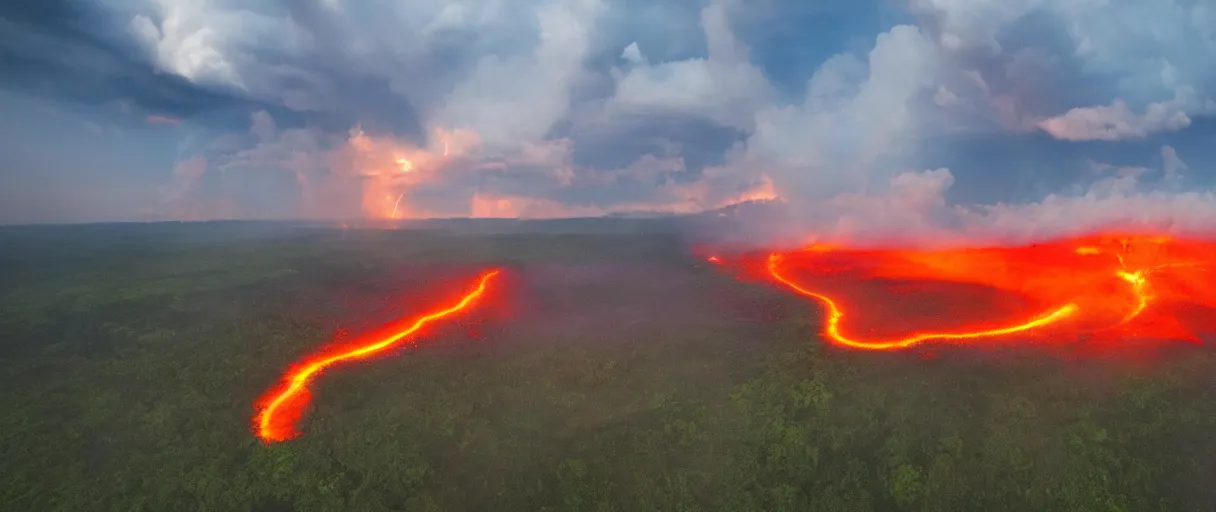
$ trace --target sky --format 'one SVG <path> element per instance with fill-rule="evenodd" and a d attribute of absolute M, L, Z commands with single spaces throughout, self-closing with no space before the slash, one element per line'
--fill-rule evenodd
<path fill-rule="evenodd" d="M 248 219 L 400 219 L 438 217 L 560 218 L 622 214 L 724 212 L 741 203 L 779 204 L 755 229 L 840 237 L 1045 237 L 1118 225 L 1148 225 L 1179 232 L 1204 230 L 1216 220 L 1216 6 L 1205 0 L 411 0 L 44 0 L 0 5 L 0 223 Z"/>

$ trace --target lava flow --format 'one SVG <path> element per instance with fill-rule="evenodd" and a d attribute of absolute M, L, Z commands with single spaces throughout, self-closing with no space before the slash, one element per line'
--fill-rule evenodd
<path fill-rule="evenodd" d="M 254 427 L 259 438 L 268 443 L 288 440 L 298 435 L 295 425 L 311 398 L 306 385 L 325 368 L 340 362 L 367 358 L 390 349 L 431 323 L 451 316 L 469 308 L 487 291 L 489 284 L 501 271 L 489 270 L 480 275 L 475 287 L 454 304 L 417 318 L 400 328 L 380 333 L 336 350 L 325 351 L 308 358 L 285 374 L 282 384 L 268 392 L 259 402 L 260 410 L 254 419 Z"/>
<path fill-rule="evenodd" d="M 836 344 L 858 349 L 887 350 L 906 348 L 928 341 L 961 343 L 980 339 L 1080 340 L 1115 342 L 1138 339 L 1199 341 L 1199 335 L 1216 333 L 1216 241 L 1151 236 L 1111 234 L 1090 236 L 1019 247 L 958 248 L 934 250 L 881 249 L 855 249 L 815 245 L 796 251 L 769 254 L 762 264 L 765 275 L 797 293 L 820 301 L 825 307 L 824 335 Z M 942 317 L 953 320 L 943 325 Z"/>
<path fill-rule="evenodd" d="M 841 333 L 840 323 L 844 314 L 837 302 L 828 296 L 808 289 L 792 281 L 779 271 L 781 254 L 772 254 L 769 258 L 768 268 L 771 275 L 777 280 L 798 293 L 820 300 L 827 308 L 828 317 L 825 332 L 828 337 L 839 344 L 855 348 L 878 350 L 901 348 L 908 347 L 927 340 L 938 339 L 971 339 L 997 336 L 1021 332 L 1057 322 L 1076 313 L 1078 309 L 1075 304 L 1067 304 L 1056 309 L 1048 314 L 1003 327 L 982 328 L 969 331 L 965 330 L 953 333 L 937 333 L 931 332 L 915 333 L 899 339 L 870 341 L 852 339 Z"/>

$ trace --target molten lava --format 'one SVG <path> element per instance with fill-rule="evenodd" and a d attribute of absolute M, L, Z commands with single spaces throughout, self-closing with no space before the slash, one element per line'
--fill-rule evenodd
<path fill-rule="evenodd" d="M 766 275 L 797 293 L 820 301 L 825 307 L 824 335 L 836 344 L 859 349 L 886 350 L 905 348 L 927 341 L 963 342 L 984 339 L 1074 340 L 1083 339 L 1115 342 L 1136 339 L 1168 339 L 1198 341 L 1200 335 L 1216 333 L 1216 241 L 1133 235 L 1097 235 L 1018 247 L 957 248 L 934 250 L 881 249 L 853 249 L 836 246 L 813 245 L 798 251 L 769 254 L 762 264 Z"/>
<path fill-rule="evenodd" d="M 770 274 L 777 280 L 800 294 L 820 300 L 827 308 L 828 317 L 825 332 L 828 337 L 839 344 L 855 348 L 879 350 L 909 347 L 923 341 L 935 339 L 953 339 L 958 340 L 991 337 L 1022 332 L 1056 322 L 1075 314 L 1079 308 L 1074 304 L 1066 304 L 1046 314 L 1002 327 L 987 327 L 950 333 L 918 332 L 899 339 L 885 340 L 856 340 L 842 334 L 840 324 L 845 314 L 837 302 L 827 295 L 807 289 L 786 277 L 779 271 L 781 258 L 779 254 L 770 255 L 768 266 Z"/>
<path fill-rule="evenodd" d="M 393 348 L 431 323 L 451 316 L 469 308 L 486 293 L 490 283 L 501 271 L 491 269 L 480 276 L 475 287 L 464 295 L 459 301 L 403 324 L 404 328 L 397 328 L 355 341 L 354 345 L 344 346 L 336 350 L 325 351 L 308 358 L 285 374 L 282 384 L 268 392 L 259 402 L 260 410 L 253 420 L 258 437 L 268 443 L 288 440 L 298 435 L 295 427 L 310 399 L 307 384 L 324 369 L 337 363 L 367 358 Z"/>

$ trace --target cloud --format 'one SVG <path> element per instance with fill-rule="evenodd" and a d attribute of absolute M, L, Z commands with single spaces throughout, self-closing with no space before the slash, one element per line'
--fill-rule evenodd
<path fill-rule="evenodd" d="M 1177 98 L 1173 100 L 1148 104 L 1143 114 L 1134 113 L 1123 100 L 1115 99 L 1110 106 L 1082 107 L 1071 109 L 1065 114 L 1047 119 L 1038 123 L 1039 128 L 1059 139 L 1073 141 L 1106 140 L 1110 141 L 1131 138 L 1144 138 L 1152 134 L 1165 131 L 1177 131 L 1190 126 L 1191 119 L 1187 112 L 1199 110 L 1189 106 L 1187 101 Z M 1188 87 L 1184 91 L 1194 93 Z"/>
<path fill-rule="evenodd" d="M 206 24 L 204 3 L 187 4 L 177 2 L 161 1 L 155 14 L 161 19 L 160 23 L 153 22 L 150 16 L 141 14 L 133 17 L 129 25 L 129 30 L 151 55 L 155 63 L 161 68 L 195 83 L 209 83 L 244 88 L 241 79 L 229 58 L 218 48 L 217 33 Z"/>
<path fill-rule="evenodd" d="M 1114 193 L 1091 193 L 1078 197 L 1051 195 L 1038 202 L 1025 204 L 988 206 L 969 211 L 964 216 L 970 230 L 978 236 L 994 236 L 999 233 L 1001 240 L 1026 241 L 1050 237 L 1080 235 L 1103 229 L 1140 229 L 1172 234 L 1209 236 L 1212 231 L 1211 215 L 1216 214 L 1216 195 L 1209 191 L 1180 193 L 1119 191 Z"/>
<path fill-rule="evenodd" d="M 172 137 L 130 147 L 162 159 L 162 194 L 148 201 L 167 217 L 399 218 L 441 216 L 543 217 L 715 211 L 748 202 L 767 202 L 784 212 L 756 224 L 788 224 L 780 230 L 875 240 L 895 237 L 1048 236 L 1083 224 L 1154 222 L 1189 229 L 1203 222 L 1187 212 L 1207 212 L 1209 156 L 1201 141 L 1216 107 L 1216 44 L 1212 7 L 1199 0 L 973 0 L 913 0 L 896 13 L 844 1 L 814 8 L 791 0 L 767 0 L 757 6 L 734 0 L 681 1 L 659 4 L 594 0 L 539 0 L 517 5 L 494 0 L 400 2 L 111 0 L 87 4 L 52 0 L 35 6 L 0 7 L 0 64 L 9 65 L 0 87 L 67 105 L 83 126 L 120 127 L 133 138 Z M 764 32 L 794 19 L 816 30 Z M 865 20 L 851 25 L 847 34 L 838 19 Z"/>
<path fill-rule="evenodd" d="M 897 158 L 915 150 L 922 120 L 915 100 L 932 90 L 938 54 L 936 49 L 917 27 L 900 25 L 878 36 L 865 62 L 850 54 L 842 54 L 828 60 L 810 80 L 805 95 L 800 103 L 788 106 L 772 106 L 757 112 L 757 129 L 749 139 L 739 167 L 780 169 L 778 185 L 798 199 L 812 200 L 851 189 L 865 188 L 873 177 L 888 176 L 899 167 L 884 161 L 885 157 Z"/>
<path fill-rule="evenodd" d="M 487 145 L 497 146 L 540 140 L 568 111 L 571 88 L 584 72 L 583 63 L 589 51 L 590 37 L 598 15 L 604 9 L 600 0 L 576 0 L 567 2 L 542 3 L 535 12 L 539 40 L 531 51 L 505 57 L 491 54 L 478 59 L 470 73 L 445 97 L 432 118 L 437 125 L 475 131 Z"/>
<path fill-rule="evenodd" d="M 610 101 L 609 108 L 631 111 L 669 112 L 702 116 L 721 124 L 747 130 L 753 129 L 755 111 L 771 100 L 770 85 L 760 69 L 750 63 L 747 47 L 736 38 L 727 18 L 731 3 L 717 2 L 706 6 L 700 13 L 700 24 L 706 41 L 707 57 L 650 64 L 634 41 L 623 49 L 622 57 L 627 63 L 626 68 L 614 70 L 617 77 L 615 94 Z"/>
<path fill-rule="evenodd" d="M 1038 201 L 1022 203 L 1000 203 L 989 205 L 963 205 L 947 203 L 945 197 L 954 180 L 949 170 L 911 171 L 895 175 L 881 192 L 870 194 L 841 194 L 821 203 L 802 205 L 797 209 L 780 213 L 783 225 L 766 226 L 751 222 L 744 222 L 745 229 L 752 230 L 751 242 L 800 246 L 811 240 L 859 245 L 947 246 L 954 244 L 1008 244 L 1088 234 L 1104 230 L 1148 231 L 1178 235 L 1211 236 L 1216 212 L 1216 193 L 1209 190 L 1181 192 L 1162 190 L 1142 190 L 1140 180 L 1143 175 L 1158 172 L 1152 169 L 1124 167 L 1114 175 L 1097 180 L 1081 194 L 1051 194 Z M 769 219 L 777 216 L 765 211 L 759 217 Z"/>
<path fill-rule="evenodd" d="M 1163 171 L 1167 179 L 1177 179 L 1185 171 L 1189 169 L 1186 163 L 1179 157 L 1175 148 L 1168 146 L 1162 146 L 1161 152 L 1163 163 Z"/>

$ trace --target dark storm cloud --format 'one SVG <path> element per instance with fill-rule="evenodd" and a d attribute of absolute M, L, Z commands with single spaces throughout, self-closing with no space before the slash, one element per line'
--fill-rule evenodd
<path fill-rule="evenodd" d="M 327 11 L 320 0 L 286 1 L 284 5 L 291 19 L 309 38 L 314 52 L 305 59 L 296 59 L 288 64 L 302 70 L 312 80 L 290 84 L 287 88 L 303 91 L 315 101 L 314 108 L 336 112 L 349 126 L 360 123 L 369 131 L 377 133 L 399 133 L 424 142 L 427 135 L 414 105 L 409 97 L 393 91 L 392 77 L 383 68 L 398 65 L 389 55 L 368 60 L 352 54 L 350 42 L 355 39 L 359 28 L 343 22 Z M 453 51 L 445 54 L 442 50 L 437 53 L 441 56 L 453 57 L 461 53 Z M 437 65 L 429 69 L 444 69 Z"/>
<path fill-rule="evenodd" d="M 122 24 L 115 16 L 93 4 L 69 0 L 47 0 L 34 2 L 8 2 L 0 5 L 0 66 L 6 71 L 0 75 L 0 84 L 7 88 L 54 99 L 77 101 L 94 105 L 123 101 L 136 108 L 135 115 L 158 115 L 179 119 L 226 110 L 247 110 L 265 106 L 227 93 L 196 85 L 181 77 L 159 71 L 148 60 L 138 57 L 140 53 L 127 35 L 112 28 Z"/>
<path fill-rule="evenodd" d="M 282 98 L 252 96 L 234 88 L 216 84 L 202 85 L 157 67 L 132 37 L 125 19 L 92 3 L 69 0 L 50 0 L 43 2 L 13 2 L 0 6 L 0 64 L 5 70 L 0 79 L 2 87 L 56 100 L 81 102 L 90 105 L 116 104 L 135 120 L 155 116 L 177 120 L 197 120 L 199 126 L 233 130 L 247 126 L 249 115 L 260 110 L 271 112 L 282 126 L 312 124 L 339 131 L 361 122 L 371 131 L 401 133 L 420 138 L 426 136 L 409 100 L 392 92 L 388 79 L 342 63 L 349 61 L 335 51 L 315 59 L 299 59 L 270 47 L 258 50 L 252 59 L 260 65 L 289 72 L 267 73 L 263 87 L 284 91 L 298 91 L 302 105 Z M 340 33 L 316 30 L 317 48 L 339 48 Z M 290 2 L 298 15 L 307 11 L 306 2 Z"/>
<path fill-rule="evenodd" d="M 976 56 L 974 64 L 994 92 L 1009 94 L 1027 117 L 1043 117 L 1075 107 L 1086 106 L 1096 101 L 1106 103 L 1116 96 L 1117 90 L 1110 86 L 1110 77 L 1086 76 L 1082 71 L 1085 67 L 1084 61 L 1077 57 L 1077 43 L 1069 34 L 1065 21 L 1042 10 L 1036 10 L 1003 28 L 997 35 L 996 40 L 1000 46 L 1000 54 L 990 57 Z"/>
<path fill-rule="evenodd" d="M 588 119 L 574 115 L 564 129 L 554 131 L 557 136 L 577 137 L 579 144 L 575 147 L 573 155 L 575 164 L 602 169 L 611 169 L 624 167 L 646 155 L 680 156 L 690 169 L 698 170 L 707 165 L 723 164 L 726 151 L 733 145 L 745 139 L 745 134 L 735 127 L 725 126 L 708 119 L 685 114 L 652 115 L 626 112 Z"/>

